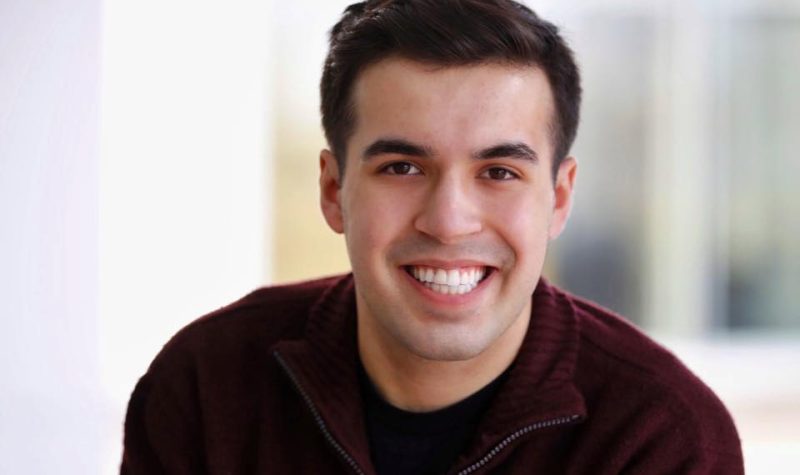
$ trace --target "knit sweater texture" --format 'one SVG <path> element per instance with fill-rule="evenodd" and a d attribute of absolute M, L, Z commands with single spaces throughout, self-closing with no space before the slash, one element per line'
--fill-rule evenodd
<path fill-rule="evenodd" d="M 351 274 L 291 285 L 259 289 L 238 301 L 188 325 L 169 341 L 137 384 L 128 406 L 121 475 L 273 474 L 374 474 L 358 382 L 355 291 Z M 534 292 L 530 324 L 519 354 L 467 445 L 448 474 L 743 474 L 740 442 L 730 415 L 713 392 L 667 351 L 617 315 L 556 288 L 542 279 Z"/>

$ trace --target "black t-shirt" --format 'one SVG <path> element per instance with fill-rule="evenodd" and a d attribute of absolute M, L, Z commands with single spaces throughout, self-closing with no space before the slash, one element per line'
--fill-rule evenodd
<path fill-rule="evenodd" d="M 420 413 L 405 411 L 389 404 L 380 396 L 362 367 L 360 373 L 361 390 L 365 401 L 365 417 L 372 461 L 379 475 L 398 475 L 402 474 L 439 475 L 449 470 L 464 447 L 470 440 L 481 418 L 497 389 L 505 378 L 507 371 L 479 391 L 457 403 L 436 411 Z"/>

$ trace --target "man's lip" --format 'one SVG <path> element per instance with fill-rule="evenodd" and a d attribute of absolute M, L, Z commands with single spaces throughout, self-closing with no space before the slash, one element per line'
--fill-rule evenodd
<path fill-rule="evenodd" d="M 432 267 L 446 270 L 467 268 L 472 267 L 480 267 L 493 268 L 493 266 L 484 262 L 473 260 L 450 260 L 428 259 L 416 260 L 402 264 L 401 267 Z"/>
<path fill-rule="evenodd" d="M 493 280 L 495 275 L 494 268 L 485 266 L 487 269 L 485 276 L 479 281 L 477 286 L 471 291 L 464 294 L 445 294 L 434 291 L 418 280 L 409 272 L 409 266 L 401 266 L 403 273 L 411 286 L 419 290 L 429 301 L 439 305 L 449 306 L 454 305 L 458 306 L 467 304 L 470 302 L 475 302 L 483 293 L 487 287 L 489 281 Z"/>

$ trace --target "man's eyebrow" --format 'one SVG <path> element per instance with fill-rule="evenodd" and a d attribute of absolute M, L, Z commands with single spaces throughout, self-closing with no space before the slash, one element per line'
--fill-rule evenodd
<path fill-rule="evenodd" d="M 402 139 L 387 138 L 377 140 L 367 147 L 363 153 L 363 159 L 368 160 L 376 156 L 384 154 L 394 154 L 426 158 L 430 158 L 434 153 L 427 147 Z M 511 158 L 531 161 L 538 164 L 538 156 L 534 150 L 526 144 L 522 142 L 510 142 L 498 144 L 475 153 L 472 157 L 478 159 Z"/>
<path fill-rule="evenodd" d="M 511 143 L 502 143 L 483 150 L 475 154 L 475 158 L 482 159 L 505 158 L 512 158 L 526 160 L 530 161 L 534 163 L 538 163 L 538 156 L 534 150 L 526 144 L 521 142 L 515 142 Z"/>
<path fill-rule="evenodd" d="M 363 153 L 363 159 L 368 160 L 376 156 L 384 154 L 394 154 L 419 157 L 430 157 L 432 154 L 430 149 L 424 146 L 420 145 L 401 139 L 379 139 L 367 147 Z"/>

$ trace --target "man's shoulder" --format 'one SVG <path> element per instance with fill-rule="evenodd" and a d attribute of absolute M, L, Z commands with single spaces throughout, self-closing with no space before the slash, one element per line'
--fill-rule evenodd
<path fill-rule="evenodd" d="M 261 287 L 230 304 L 198 318 L 185 326 L 170 339 L 151 365 L 151 370 L 162 364 L 176 363 L 181 360 L 191 360 L 194 365 L 210 358 L 227 357 L 233 354 L 244 356 L 254 348 L 267 349 L 278 340 L 302 338 L 308 318 L 314 307 L 326 292 L 346 276 L 332 276 L 323 278 L 288 284 Z"/>
<path fill-rule="evenodd" d="M 667 349 L 646 334 L 634 324 L 621 315 L 590 300 L 564 292 L 573 305 L 579 322 L 581 351 L 584 355 L 617 371 L 629 372 L 642 378 L 663 381 L 673 377 L 693 376 L 683 363 Z"/>
<path fill-rule="evenodd" d="M 592 367 L 592 371 L 611 372 L 616 376 L 639 380 L 640 384 L 679 390 L 685 387 L 710 392 L 707 386 L 681 361 L 669 350 L 657 342 L 629 321 L 620 315 L 590 300 L 565 293 L 573 304 L 579 321 L 581 357 L 585 359 L 584 363 Z"/>
<path fill-rule="evenodd" d="M 635 417 L 646 426 L 660 426 L 662 431 L 669 430 L 678 432 L 711 450 L 737 452 L 739 444 L 738 436 L 730 414 L 715 393 L 670 351 L 655 341 L 621 316 L 589 300 L 565 293 L 575 309 L 580 330 L 580 348 L 575 377 L 586 398 L 590 413 L 602 419 L 613 418 L 615 413 L 623 424 L 626 417 Z"/>

